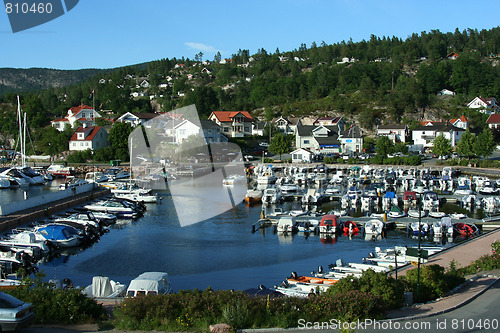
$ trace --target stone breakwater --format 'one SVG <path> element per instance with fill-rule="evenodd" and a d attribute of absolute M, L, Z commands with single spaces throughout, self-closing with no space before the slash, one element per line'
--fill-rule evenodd
<path fill-rule="evenodd" d="M 74 167 L 76 175 L 84 175 L 89 172 L 104 172 L 110 168 L 112 167 L 108 166 L 101 166 L 83 165 L 79 165 L 81 166 L 76 166 Z M 123 171 L 130 172 L 130 167 L 127 166 L 125 167 L 120 166 L 119 168 L 123 170 Z"/>

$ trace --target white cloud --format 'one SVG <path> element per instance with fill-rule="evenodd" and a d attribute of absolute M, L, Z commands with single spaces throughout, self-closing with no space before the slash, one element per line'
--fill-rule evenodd
<path fill-rule="evenodd" d="M 186 45 L 192 49 L 199 51 L 205 52 L 214 53 L 218 52 L 218 50 L 212 46 L 201 43 L 190 42 L 186 42 L 185 45 Z"/>

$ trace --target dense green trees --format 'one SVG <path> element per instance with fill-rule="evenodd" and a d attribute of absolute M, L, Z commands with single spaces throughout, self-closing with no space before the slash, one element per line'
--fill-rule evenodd
<path fill-rule="evenodd" d="M 449 139 L 445 138 L 445 137 L 442 133 L 436 137 L 433 141 L 433 143 L 432 152 L 439 156 L 439 157 L 449 155 L 452 151 L 452 147 Z"/>
<path fill-rule="evenodd" d="M 278 154 L 280 157 L 280 161 L 281 159 L 281 155 L 290 152 L 292 144 L 292 138 L 289 136 L 282 133 L 277 133 L 272 139 L 269 147 L 269 151 L 274 154 Z"/>

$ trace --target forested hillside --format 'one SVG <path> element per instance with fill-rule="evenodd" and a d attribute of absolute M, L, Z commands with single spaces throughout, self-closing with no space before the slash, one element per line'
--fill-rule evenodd
<path fill-rule="evenodd" d="M 240 50 L 229 59 L 221 59 L 220 53 L 208 61 L 201 52 L 190 58 L 157 60 L 144 64 L 100 72 L 79 83 L 21 94 L 22 102 L 32 128 L 47 126 L 51 119 L 64 115 L 69 107 L 82 103 L 92 105 L 90 92 L 94 91 L 96 110 L 110 110 L 117 116 L 127 111 L 138 112 L 167 111 L 174 108 L 195 103 L 202 117 L 206 117 L 212 110 L 248 110 L 256 117 L 270 118 L 279 115 L 338 114 L 358 123 L 367 131 L 373 130 L 377 124 L 392 122 L 414 122 L 422 118 L 456 117 L 466 112 L 480 131 L 483 120 L 481 116 L 470 112 L 464 107 L 474 96 L 500 97 L 500 71 L 499 66 L 500 28 L 479 31 L 471 29 L 446 33 L 435 31 L 414 34 L 405 39 L 373 36 L 360 42 L 345 41 L 331 45 L 313 42 L 309 47 L 304 44 L 292 51 L 268 50 L 260 49 L 254 55 L 247 50 Z M 7 93 L 0 100 L 0 113 L 7 114 L 15 111 L 15 94 Z M 1 133 L 15 132 L 15 119 L 2 122 Z M 437 92 L 445 88 L 456 92 L 456 96 L 445 98 L 436 96 Z M 4 80 L 5 71 L 0 71 L 0 83 Z M 26 76 L 22 81 L 31 82 Z M 458 55 L 455 59 L 452 52 Z"/>

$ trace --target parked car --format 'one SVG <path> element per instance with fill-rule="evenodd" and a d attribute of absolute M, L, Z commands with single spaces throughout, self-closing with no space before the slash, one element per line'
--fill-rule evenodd
<path fill-rule="evenodd" d="M 33 307 L 31 303 L 25 303 L 14 297 L 10 295 L 0 292 L 0 325 L 1 331 L 13 331 L 19 328 L 28 327 L 33 320 L 34 316 Z"/>
<path fill-rule="evenodd" d="M 264 147 L 269 147 L 270 146 L 269 143 L 265 142 L 261 142 L 260 141 L 259 146 Z"/>

